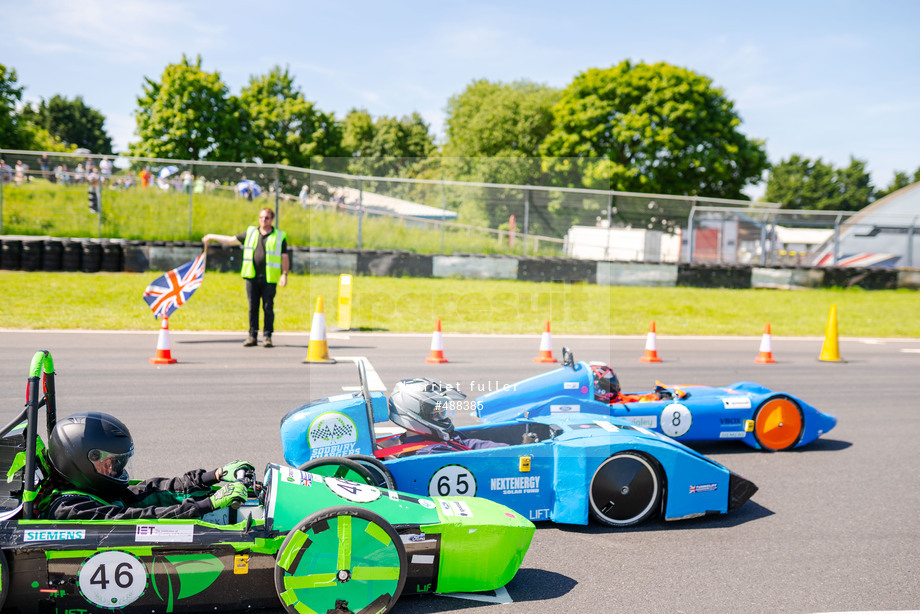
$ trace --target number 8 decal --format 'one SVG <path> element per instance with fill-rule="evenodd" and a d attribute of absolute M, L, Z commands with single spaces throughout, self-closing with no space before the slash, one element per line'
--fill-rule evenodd
<path fill-rule="evenodd" d="M 119 609 L 131 604 L 143 594 L 147 584 L 147 575 L 145 566 L 135 557 L 127 552 L 117 551 L 104 551 L 96 554 L 83 563 L 78 576 L 79 590 L 86 600 L 100 607 L 110 609 Z"/>
<path fill-rule="evenodd" d="M 685 406 L 678 403 L 672 403 L 663 408 L 660 418 L 661 429 L 664 434 L 673 437 L 679 437 L 685 435 L 689 430 L 692 424 L 692 416 L 690 410 Z"/>
<path fill-rule="evenodd" d="M 460 465 L 453 464 L 442 467 L 432 475 L 428 487 L 428 493 L 430 497 L 443 496 L 475 496 L 477 491 L 476 481 L 471 471 Z"/>

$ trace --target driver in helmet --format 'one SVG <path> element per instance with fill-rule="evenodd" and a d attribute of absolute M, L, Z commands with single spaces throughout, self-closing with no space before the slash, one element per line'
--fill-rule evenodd
<path fill-rule="evenodd" d="M 594 392 L 595 400 L 608 404 L 654 401 L 661 400 L 661 395 L 657 391 L 649 393 L 635 394 L 622 394 L 617 376 L 611 367 L 603 363 L 593 362 L 589 364 L 594 374 Z"/>
<path fill-rule="evenodd" d="M 51 470 L 51 493 L 41 504 L 43 518 L 58 520 L 182 519 L 199 518 L 209 512 L 244 502 L 248 497 L 247 487 L 253 484 L 254 466 L 241 460 L 212 471 L 197 469 L 175 478 L 154 478 L 134 484 L 129 483 L 128 465 L 134 453 L 133 440 L 126 426 L 113 416 L 99 412 L 86 412 L 72 415 L 57 422 L 49 437 L 47 456 Z"/>
<path fill-rule="evenodd" d="M 455 429 L 451 418 L 451 402 L 464 399 L 466 395 L 445 383 L 429 378 L 413 378 L 399 381 L 394 387 L 389 403 L 390 420 L 408 431 L 400 437 L 400 444 L 386 449 L 392 451 L 391 455 L 413 453 L 417 455 L 477 449 L 506 447 L 508 444 L 486 440 L 465 437 Z"/>

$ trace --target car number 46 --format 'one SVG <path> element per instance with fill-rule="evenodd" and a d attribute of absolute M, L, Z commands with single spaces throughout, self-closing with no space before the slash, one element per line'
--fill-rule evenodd
<path fill-rule="evenodd" d="M 444 466 L 434 473 L 429 481 L 428 490 L 429 496 L 475 496 L 477 489 L 475 477 L 468 469 L 460 465 L 453 464 Z"/>
<path fill-rule="evenodd" d="M 78 581 L 80 591 L 87 600 L 101 607 L 113 609 L 123 607 L 132 603 L 143 594 L 147 583 L 146 567 L 135 557 L 129 553 L 118 551 L 104 551 L 96 554 L 84 562 L 79 572 Z"/>

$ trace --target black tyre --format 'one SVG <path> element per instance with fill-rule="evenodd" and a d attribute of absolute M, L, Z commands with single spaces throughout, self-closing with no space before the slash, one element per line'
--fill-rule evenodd
<path fill-rule="evenodd" d="M 621 452 L 611 456 L 599 466 L 591 480 L 589 494 L 589 505 L 592 516 L 602 523 L 616 527 L 624 527 L 639 524 L 652 516 L 659 510 L 663 488 L 661 476 L 655 463 L 637 452 Z"/>
<path fill-rule="evenodd" d="M 1 549 L 0 552 L 0 610 L 2 610 L 9 591 L 9 568 L 7 558 Z"/>
<path fill-rule="evenodd" d="M 355 454 L 346 456 L 345 458 L 357 462 L 370 472 L 374 480 L 373 485 L 390 490 L 396 490 L 396 485 L 395 480 L 392 474 L 386 466 L 379 460 L 373 456 L 365 455 Z"/>
<path fill-rule="evenodd" d="M 286 537 L 277 554 L 274 577 L 276 590 L 286 611 L 292 614 L 304 612 L 386 612 L 396 604 L 405 584 L 408 566 L 405 548 L 396 530 L 380 516 L 362 508 L 347 506 L 326 508 L 302 520 Z"/>
<path fill-rule="evenodd" d="M 376 485 L 377 480 L 371 471 L 357 461 L 342 457 L 324 457 L 310 460 L 297 468 L 301 471 L 308 472 L 327 477 L 332 477 L 370 485 Z"/>

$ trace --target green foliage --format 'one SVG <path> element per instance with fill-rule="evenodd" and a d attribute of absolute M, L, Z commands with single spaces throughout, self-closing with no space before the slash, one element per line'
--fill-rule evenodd
<path fill-rule="evenodd" d="M 686 69 L 662 63 L 652 65 L 625 61 L 609 69 L 590 69 L 576 76 L 555 107 L 555 128 L 542 144 L 542 155 L 561 159 L 553 162 L 558 171 L 569 171 L 578 166 L 570 158 L 584 161 L 584 180 L 592 187 L 633 192 L 677 194 L 744 199 L 742 188 L 758 181 L 768 164 L 763 142 L 746 138 L 738 129 L 741 123 L 732 103 L 708 78 Z"/>
<path fill-rule="evenodd" d="M 341 128 L 333 114 L 322 113 L 312 102 L 307 101 L 287 70 L 276 66 L 266 75 L 251 77 L 248 85 L 241 90 L 240 103 L 250 124 L 245 129 L 251 136 L 251 149 L 244 158 L 248 160 L 257 160 L 267 164 L 280 164 L 305 168 L 311 166 L 311 158 L 321 161 L 324 156 L 343 156 Z"/>
<path fill-rule="evenodd" d="M 896 191 L 920 181 L 920 168 L 918 168 L 911 178 L 906 172 L 900 171 L 896 171 L 893 180 L 885 189 L 877 190 L 875 195 L 876 199 L 880 199 Z"/>
<path fill-rule="evenodd" d="M 5 148 L 16 149 L 25 149 L 28 145 L 28 139 L 21 125 L 21 121 L 17 113 L 17 107 L 21 100 L 23 88 L 18 85 L 16 71 L 0 63 L 0 141 Z"/>
<path fill-rule="evenodd" d="M 861 210 L 873 200 L 873 192 L 870 176 L 866 171 L 864 162 L 851 158 L 850 163 L 847 167 L 839 169 L 823 162 L 820 158 L 813 160 L 795 154 L 773 167 L 770 172 L 764 197 L 765 201 L 781 203 L 783 208 L 796 209 L 851 211 Z"/>
<path fill-rule="evenodd" d="M 232 161 L 241 160 L 252 148 L 248 141 L 249 136 L 239 129 L 246 125 L 244 112 L 238 99 L 231 97 L 218 72 L 208 73 L 202 70 L 200 55 L 193 65 L 184 54 L 180 62 L 166 66 L 159 82 L 147 78 L 143 95 L 139 96 L 136 116 L 139 141 L 130 146 L 131 155 L 143 157 L 155 157 L 182 160 L 215 160 Z"/>
<path fill-rule="evenodd" d="M 357 175 L 392 177 L 406 177 L 415 175 L 416 162 L 434 154 L 436 149 L 429 126 L 417 112 L 401 118 L 382 116 L 375 119 L 365 110 L 354 109 L 348 113 L 344 121 L 342 146 L 349 158 L 346 172 Z"/>
<path fill-rule="evenodd" d="M 71 101 L 59 95 L 55 95 L 49 100 L 41 102 L 36 109 L 29 108 L 23 109 L 23 115 L 69 149 L 84 148 L 96 153 L 113 154 L 111 137 L 104 130 L 105 117 L 98 110 L 87 107 L 80 95 Z"/>

